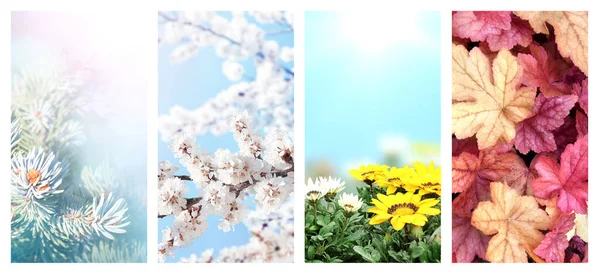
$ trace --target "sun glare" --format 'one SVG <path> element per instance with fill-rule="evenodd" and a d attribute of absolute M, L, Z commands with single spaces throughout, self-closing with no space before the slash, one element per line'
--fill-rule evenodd
<path fill-rule="evenodd" d="M 426 42 L 427 38 L 423 30 L 421 30 L 418 12 L 408 12 L 404 13 L 392 12 L 375 12 L 350 11 L 341 13 L 340 28 L 343 34 L 344 40 L 352 43 L 360 50 L 374 53 L 383 52 L 400 43 L 406 43 L 417 44 Z"/>

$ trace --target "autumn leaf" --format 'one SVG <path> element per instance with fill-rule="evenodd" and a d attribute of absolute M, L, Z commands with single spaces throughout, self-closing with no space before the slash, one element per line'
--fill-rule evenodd
<path fill-rule="evenodd" d="M 491 194 L 491 201 L 480 202 L 474 211 L 472 217 L 472 225 L 487 235 L 494 235 L 490 240 L 487 248 L 486 255 L 487 260 L 494 262 L 519 262 L 524 263 L 528 261 L 527 256 L 527 252 L 531 252 L 544 239 L 544 235 L 539 230 L 545 230 L 551 225 L 548 216 L 543 210 L 539 208 L 535 198 L 530 196 L 521 196 L 517 191 L 502 183 L 495 182 L 490 184 Z"/>
<path fill-rule="evenodd" d="M 577 83 L 574 84 L 573 88 L 572 93 L 578 96 L 578 100 L 580 107 L 584 110 L 587 115 L 588 113 L 588 80 L 586 79 L 581 82 L 581 84 Z"/>
<path fill-rule="evenodd" d="M 519 53 L 517 57 L 520 65 L 523 67 L 523 72 L 522 83 L 527 86 L 540 88 L 540 91 L 547 97 L 563 95 L 569 94 L 571 91 L 571 87 L 562 81 L 566 73 L 564 70 L 562 65 L 563 61 L 559 59 L 554 59 L 553 56 L 549 55 L 544 48 L 536 43 L 532 43 L 529 48 L 531 54 L 527 54 Z"/>
<path fill-rule="evenodd" d="M 475 135 L 477 139 L 479 148 L 481 150 L 494 146 L 501 140 L 510 143 L 516 135 L 516 124 L 533 115 L 532 109 L 535 101 L 536 89 L 531 87 L 520 87 L 520 81 L 522 74 L 522 69 L 519 65 L 516 58 L 507 50 L 501 50 L 491 65 L 489 59 L 476 47 L 469 53 L 465 47 L 460 45 L 453 45 L 453 104 L 452 108 L 453 132 L 458 139 L 463 139 Z"/>
<path fill-rule="evenodd" d="M 520 12 L 515 12 L 516 15 L 528 21 L 531 26 L 536 33 L 550 34 L 549 30 L 546 25 L 547 23 L 553 26 L 557 45 L 560 52 L 563 57 L 570 58 L 576 66 L 580 68 L 588 76 L 588 15 L 587 11 L 530 11 L 528 12 L 522 11 Z"/>
<path fill-rule="evenodd" d="M 507 11 L 460 11 L 453 14 L 452 19 L 453 35 L 462 38 L 467 38 L 473 41 L 487 42 L 491 51 L 497 52 L 501 49 L 510 49 L 518 44 L 524 47 L 528 46 L 532 41 L 533 31 L 527 22 Z"/>
<path fill-rule="evenodd" d="M 453 157 L 452 170 L 453 193 L 466 191 L 465 190 L 472 186 L 478 181 L 482 181 L 486 183 L 500 180 L 511 171 L 515 162 L 520 159 L 515 153 L 509 152 L 508 153 L 498 152 L 494 150 L 483 150 L 485 151 L 480 151 L 478 156 L 465 152 L 461 153 L 459 157 Z"/>
<path fill-rule="evenodd" d="M 570 231 L 575 226 L 575 214 L 571 213 L 572 214 L 562 214 L 555 225 L 553 223 L 554 229 L 545 235 L 544 239 L 542 241 L 533 251 L 547 262 L 563 262 L 565 257 L 565 250 L 569 244 L 566 233 Z"/>
<path fill-rule="evenodd" d="M 515 146 L 522 154 L 526 154 L 531 150 L 537 153 L 553 151 L 557 149 L 553 134 L 551 132 L 559 127 L 563 124 L 564 120 L 577 101 L 577 97 L 573 95 L 558 96 L 547 98 L 541 92 L 537 97 L 533 111 L 535 115 L 525 120 L 517 126 L 517 131 L 515 141 Z"/>
<path fill-rule="evenodd" d="M 576 123 L 576 127 L 578 138 L 582 138 L 583 136 L 587 135 L 588 131 L 588 117 L 580 111 L 576 111 L 576 119 L 575 117 Z"/>
<path fill-rule="evenodd" d="M 468 188 L 464 191 L 460 193 L 457 197 L 452 200 L 452 208 L 453 214 L 456 214 L 458 216 L 467 217 L 472 215 L 472 210 L 479 204 L 479 199 L 477 195 L 476 186 Z"/>
<path fill-rule="evenodd" d="M 561 156 L 560 161 L 560 165 L 554 160 L 544 156 L 540 157 L 535 165 L 535 168 L 540 176 L 532 181 L 532 186 L 535 196 L 544 199 L 548 199 L 554 196 L 558 196 L 557 206 L 565 213 L 569 213 L 572 211 L 583 214 L 587 214 L 588 186 L 587 182 L 588 178 L 588 135 L 567 146 Z"/>
<path fill-rule="evenodd" d="M 468 152 L 472 154 L 478 154 L 479 151 L 477 146 L 477 142 L 476 138 L 458 139 L 454 137 L 452 139 L 452 156 L 458 156 L 463 152 Z"/>
<path fill-rule="evenodd" d="M 465 263 L 471 263 L 476 256 L 485 260 L 486 251 L 489 239 L 489 236 L 485 235 L 471 225 L 471 217 L 462 217 L 454 215 L 452 217 L 452 250 L 455 255 L 456 262 Z"/>
<path fill-rule="evenodd" d="M 509 173 L 501 179 L 505 181 L 509 186 L 517 191 L 522 194 L 533 195 L 533 191 L 531 188 L 531 181 L 536 178 L 536 174 L 535 169 L 528 167 L 523 160 L 518 156 L 513 163 Z M 531 163 L 533 163 L 538 159 L 535 156 Z"/>
<path fill-rule="evenodd" d="M 577 140 L 578 134 L 576 127 L 576 123 L 575 119 L 569 116 L 566 116 L 562 125 L 557 129 L 552 131 L 557 148 L 557 149 L 554 153 L 558 156 L 560 156 L 564 150 L 566 146 L 573 143 Z"/>

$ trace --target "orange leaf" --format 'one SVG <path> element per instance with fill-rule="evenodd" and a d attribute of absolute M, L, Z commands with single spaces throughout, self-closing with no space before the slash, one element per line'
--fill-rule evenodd
<path fill-rule="evenodd" d="M 492 147 L 500 141 L 511 142 L 516 135 L 516 124 L 533 115 L 532 109 L 535 103 L 536 87 L 521 87 L 521 79 L 523 72 L 515 57 L 508 50 L 500 50 L 493 62 L 477 47 L 473 48 L 469 53 L 463 45 L 453 45 L 453 91 L 452 95 L 453 103 L 452 110 L 453 132 L 458 139 L 463 139 L 475 135 L 480 150 Z"/>
<path fill-rule="evenodd" d="M 553 26 L 556 39 L 556 43 L 561 54 L 564 57 L 570 58 L 577 67 L 588 76 L 588 11 L 530 11 L 528 12 L 515 12 L 516 15 L 528 21 L 535 32 L 546 34 L 550 34 L 546 24 L 547 23 Z"/>
<path fill-rule="evenodd" d="M 528 260 L 527 253 L 532 251 L 543 240 L 544 236 L 539 230 L 546 230 L 550 225 L 550 221 L 548 216 L 543 210 L 539 208 L 535 198 L 530 196 L 522 196 L 515 190 L 510 187 L 506 184 L 494 182 L 490 184 L 491 196 L 492 201 L 480 202 L 477 208 L 473 211 L 472 220 L 472 225 L 487 235 L 494 235 L 489 242 L 488 248 L 486 254 L 487 260 L 493 262 L 517 262 L 526 263 Z"/>

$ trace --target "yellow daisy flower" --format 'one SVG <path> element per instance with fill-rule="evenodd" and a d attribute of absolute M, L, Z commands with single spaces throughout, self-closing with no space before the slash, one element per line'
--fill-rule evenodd
<path fill-rule="evenodd" d="M 435 193 L 439 196 L 441 196 L 441 167 L 435 168 L 434 161 L 431 161 L 429 167 L 419 162 L 413 163 L 414 169 L 410 180 L 406 183 L 405 189 L 409 192 L 415 192 L 418 188 L 420 194 Z"/>
<path fill-rule="evenodd" d="M 368 222 L 372 225 L 377 225 L 389 220 L 395 230 L 400 230 L 408 223 L 419 226 L 423 226 L 427 223 L 428 219 L 425 215 L 440 215 L 440 210 L 432 207 L 439 203 L 439 199 L 426 199 L 421 201 L 421 194 L 414 194 L 409 192 L 404 194 L 400 193 L 396 193 L 395 195 L 389 195 L 377 194 L 377 199 L 373 199 L 372 203 L 376 206 L 369 209 L 368 212 L 377 214 Z"/>
<path fill-rule="evenodd" d="M 391 169 L 385 172 L 385 176 L 379 179 L 376 183 L 381 186 L 387 188 L 386 191 L 388 195 L 393 194 L 400 188 L 404 188 L 406 183 L 412 175 L 413 169 L 407 166 L 401 168 L 391 167 Z"/>
<path fill-rule="evenodd" d="M 390 167 L 386 165 L 371 164 L 367 166 L 362 165 L 357 169 L 353 169 L 348 172 L 352 175 L 356 179 L 371 185 L 380 178 L 384 178 L 386 170 Z"/>

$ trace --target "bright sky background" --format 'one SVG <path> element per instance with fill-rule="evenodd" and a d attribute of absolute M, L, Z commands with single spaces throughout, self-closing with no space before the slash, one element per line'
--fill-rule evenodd
<path fill-rule="evenodd" d="M 222 64 L 224 60 L 217 56 L 213 47 L 201 48 L 198 55 L 181 64 L 172 64 L 169 60 L 170 54 L 177 45 L 160 45 L 158 52 L 158 61 L 159 77 L 158 111 L 159 115 L 167 114 L 173 105 L 179 105 L 189 110 L 199 107 L 207 100 L 213 97 L 233 84 L 222 74 Z M 196 240 L 192 246 L 175 251 L 176 258 L 167 258 L 167 262 L 177 262 L 182 257 L 188 257 L 193 253 L 199 255 L 208 248 L 213 248 L 216 256 L 221 248 L 237 245 L 247 244 L 250 235 L 245 226 L 241 223 L 235 226 L 235 232 L 224 233 L 217 228 L 220 217 L 213 216 L 208 218 L 209 228 L 201 238 Z M 220 148 L 225 148 L 235 151 L 239 150 L 231 133 L 220 136 L 213 136 L 209 134 L 197 137 L 197 142 L 203 150 L 213 152 Z M 176 174 L 184 174 L 185 170 L 174 157 L 168 148 L 168 144 L 159 137 L 158 152 L 159 161 L 167 160 L 181 168 Z M 294 47 L 293 34 L 279 34 L 281 35 L 267 37 L 268 40 L 274 40 L 279 43 L 280 49 L 284 46 Z M 167 226 L 173 224 L 173 216 L 158 220 L 159 231 L 158 240 L 162 237 L 160 232 Z M 253 64 L 253 57 L 242 63 L 247 74 L 254 76 L 255 72 Z M 194 191 L 188 192 L 189 197 L 198 195 L 196 187 L 190 183 L 189 188 Z M 280 29 L 274 25 L 263 26 L 266 32 Z M 230 19 L 230 12 L 220 14 Z M 249 204 L 252 204 L 252 199 L 247 199 Z M 159 25 L 159 32 L 163 29 Z M 250 22 L 256 23 L 255 21 L 249 19 Z"/>
<path fill-rule="evenodd" d="M 376 12 L 343 13 L 337 12 L 305 12 L 306 31 L 305 40 L 305 108 L 306 162 L 326 159 L 334 164 L 340 176 L 346 176 L 349 163 L 363 162 L 365 158 L 374 161 L 382 160 L 378 140 L 385 136 L 400 137 L 410 141 L 440 143 L 440 12 Z"/>

